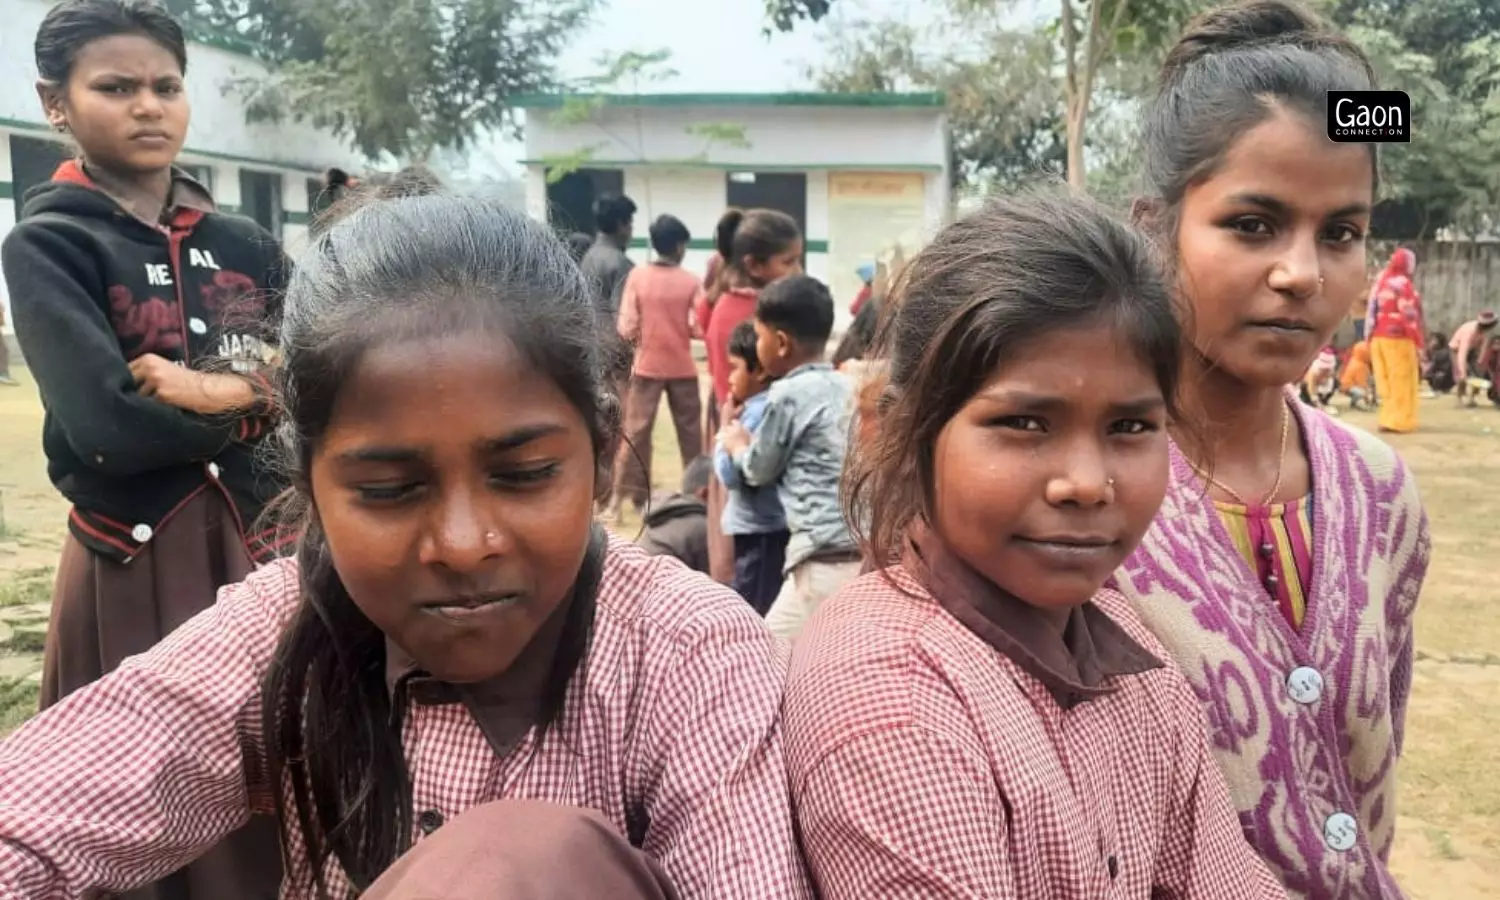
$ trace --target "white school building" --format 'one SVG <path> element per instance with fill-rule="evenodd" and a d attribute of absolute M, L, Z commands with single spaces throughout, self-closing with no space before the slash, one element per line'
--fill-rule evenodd
<path fill-rule="evenodd" d="M 693 235 L 686 266 L 701 273 L 712 255 L 714 226 L 727 207 L 780 209 L 798 221 L 806 239 L 806 270 L 831 285 L 842 321 L 860 285 L 856 270 L 862 262 L 889 258 L 897 249 L 908 259 L 950 215 L 950 145 L 943 98 L 940 94 L 698 94 L 596 95 L 586 98 L 543 96 L 524 98 L 527 211 L 563 231 L 594 231 L 590 210 L 595 196 L 610 192 L 627 194 L 638 206 L 631 256 L 639 262 L 648 259 L 647 228 L 658 214 L 680 217 Z M 560 179 L 555 173 L 577 168 Z"/>
<path fill-rule="evenodd" d="M 255 219 L 295 250 L 305 233 L 311 207 L 321 189 L 321 173 L 331 165 L 349 166 L 356 155 L 330 134 L 305 123 L 246 124 L 243 104 L 223 87 L 233 78 L 266 73 L 264 67 L 250 56 L 248 47 L 232 38 L 193 31 L 188 50 L 187 89 L 194 113 L 180 163 L 207 186 L 221 207 Z M 52 3 L 47 0 L 0 0 L 0 113 L 0 239 L 15 224 L 26 189 L 47 179 L 69 152 L 64 136 L 51 130 L 46 123 L 34 87 L 37 77 L 32 46 L 37 28 Z M 0 278 L 0 300 L 8 311 L 9 297 Z M 6 315 L 6 332 L 13 328 L 10 315 Z"/>

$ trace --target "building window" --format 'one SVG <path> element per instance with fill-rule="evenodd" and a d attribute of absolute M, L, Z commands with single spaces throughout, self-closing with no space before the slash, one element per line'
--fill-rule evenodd
<path fill-rule="evenodd" d="M 741 209 L 765 208 L 781 211 L 794 219 L 805 240 L 807 233 L 807 192 L 806 175 L 802 173 L 747 172 L 729 172 L 726 177 L 726 193 L 728 206 Z"/>
<path fill-rule="evenodd" d="M 618 169 L 594 169 L 584 168 L 570 173 L 547 187 L 549 220 L 558 233 L 564 235 L 581 232 L 591 235 L 596 233 L 593 211 L 593 203 L 601 194 L 624 194 L 623 171 Z"/>
<path fill-rule="evenodd" d="M 283 207 L 281 193 L 281 175 L 240 169 L 241 202 L 240 213 L 252 219 L 272 233 L 279 240 L 282 235 L 282 219 Z"/>
<path fill-rule="evenodd" d="M 49 181 L 60 164 L 73 156 L 63 142 L 36 139 L 12 135 L 9 139 L 12 170 L 9 174 L 18 215 L 26 192 L 32 187 Z"/>

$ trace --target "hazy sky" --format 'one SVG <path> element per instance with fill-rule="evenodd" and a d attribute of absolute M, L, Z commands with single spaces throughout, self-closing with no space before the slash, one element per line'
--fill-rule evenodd
<path fill-rule="evenodd" d="M 647 52 L 665 48 L 671 51 L 670 66 L 680 74 L 669 80 L 642 85 L 641 92 L 781 92 L 811 88 L 804 70 L 821 56 L 819 35 L 837 23 L 804 24 L 792 33 L 764 37 L 765 15 L 764 0 L 605 0 L 588 29 L 561 61 L 565 77 L 584 77 L 599 71 L 595 59 L 631 50 Z M 474 175 L 516 174 L 522 148 L 518 142 L 503 140 L 477 150 L 470 160 Z M 908 15 L 922 0 L 835 0 L 846 14 L 857 12 Z"/>

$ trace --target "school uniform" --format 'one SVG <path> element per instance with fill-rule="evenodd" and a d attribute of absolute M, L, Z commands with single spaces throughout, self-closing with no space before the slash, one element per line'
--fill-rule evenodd
<path fill-rule="evenodd" d="M 761 488 L 775 486 L 785 514 L 789 533 L 783 569 L 783 583 L 768 612 L 767 625 L 776 635 L 793 638 L 822 601 L 859 574 L 862 559 L 843 515 L 839 489 L 853 410 L 852 381 L 825 362 L 800 365 L 768 387 L 765 414 L 749 448 L 735 458 L 745 485 Z"/>
<path fill-rule="evenodd" d="M 964 565 L 932 535 L 918 535 L 900 565 L 859 578 L 823 605 L 794 647 L 785 707 L 788 768 L 803 849 L 819 895 L 827 900 L 879 898 L 1049 898 L 1053 900 L 1145 900 L 1159 896 L 1243 900 L 1286 896 L 1240 835 L 1225 787 L 1210 757 L 1195 697 L 1180 672 L 1161 662 L 1160 648 L 1117 593 L 1102 590 L 1091 602 L 1071 611 L 1065 632 Z"/>
<path fill-rule="evenodd" d="M 548 620 L 511 670 L 484 683 L 455 686 L 433 679 L 387 642 L 386 683 L 391 693 L 393 726 L 402 737 L 415 822 L 408 837 L 418 847 L 469 810 L 497 800 L 543 801 L 592 811 L 657 865 L 681 898 L 809 898 L 810 890 L 793 838 L 782 750 L 779 708 L 786 663 L 785 651 L 737 596 L 671 560 L 655 557 L 595 526 L 596 551 L 604 554 L 596 592 L 579 591 Z M 121 890 L 172 870 L 256 810 L 270 810 L 275 786 L 267 782 L 261 689 L 281 633 L 300 603 L 296 562 L 283 560 L 261 568 L 154 649 L 28 723 L 0 748 L 0 896 L 75 897 L 90 889 Z M 544 731 L 535 725 L 543 687 L 558 647 L 584 637 L 573 630 L 592 620 L 586 648 L 555 721 Z M 293 847 L 283 898 L 312 897 L 307 858 L 299 839 Z M 558 885 L 574 885 L 610 862 L 606 854 L 579 854 L 572 868 L 548 874 Z M 330 862 L 333 897 L 352 896 L 346 877 Z M 503 881 L 488 896 L 505 896 Z"/>
<path fill-rule="evenodd" d="M 1403 896 L 1386 866 L 1394 840 L 1398 765 L 1412 675 L 1414 610 L 1431 555 L 1430 533 L 1413 476 L 1392 449 L 1377 437 L 1294 402 L 1309 460 L 1313 492 L 1293 502 L 1243 511 L 1221 509 L 1175 444 L 1171 447 L 1171 478 L 1162 508 L 1142 543 L 1112 579 L 1183 668 L 1207 713 L 1215 758 L 1224 772 L 1246 836 L 1294 895 L 1309 900 L 1381 900 Z"/>
<path fill-rule="evenodd" d="M 288 267 L 275 239 L 248 219 L 218 214 L 206 192 L 184 174 L 175 173 L 170 203 L 159 223 L 142 218 L 99 188 L 77 162 L 60 166 L 51 182 L 28 191 L 20 221 L 3 242 L 3 266 L 13 305 L 18 340 L 38 385 L 45 412 L 42 440 L 52 484 L 72 503 L 55 588 L 44 662 L 41 703 L 44 710 L 149 648 L 211 603 L 218 587 L 242 579 L 256 563 L 272 559 L 282 545 L 273 529 L 260 529 L 255 522 L 282 484 L 258 464 L 254 454 L 274 423 L 265 372 Z M 208 418 L 139 394 L 126 364 L 148 352 L 193 368 L 225 367 L 250 378 L 261 399 L 245 413 Z M 175 899 L 273 896 L 255 876 L 276 870 L 274 824 L 260 819 L 247 833 L 197 866 L 137 896 Z M 245 863 L 270 851 L 270 862 Z"/>
<path fill-rule="evenodd" d="M 732 585 L 758 613 L 765 615 L 781 589 L 789 533 L 778 493 L 774 486 L 756 487 L 747 484 L 725 448 L 716 445 L 713 458 L 716 475 L 727 491 L 727 501 L 722 512 L 721 531 L 732 538 L 734 547 L 734 574 Z M 739 421 L 752 436 L 759 432 L 769 395 L 763 391 L 746 399 Z"/>
<path fill-rule="evenodd" d="M 614 480 L 616 496 L 643 506 L 649 494 L 652 451 L 652 429 L 665 392 L 684 467 L 700 453 L 702 413 L 698 368 L 691 352 L 693 304 L 699 288 L 697 279 L 679 266 L 655 263 L 631 270 L 624 283 L 618 319 L 619 336 L 634 346 L 634 359 L 624 405 L 624 433 L 627 439 L 616 459 Z"/>

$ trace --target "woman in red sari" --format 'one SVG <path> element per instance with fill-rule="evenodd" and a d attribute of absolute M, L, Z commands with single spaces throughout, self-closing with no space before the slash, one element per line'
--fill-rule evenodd
<path fill-rule="evenodd" d="M 1371 294 L 1367 326 L 1377 390 L 1380 399 L 1379 426 L 1381 431 L 1403 433 L 1415 431 L 1418 423 L 1419 351 L 1425 343 L 1420 296 L 1416 290 L 1412 278 L 1416 261 L 1414 253 L 1407 248 L 1397 248 Z"/>

